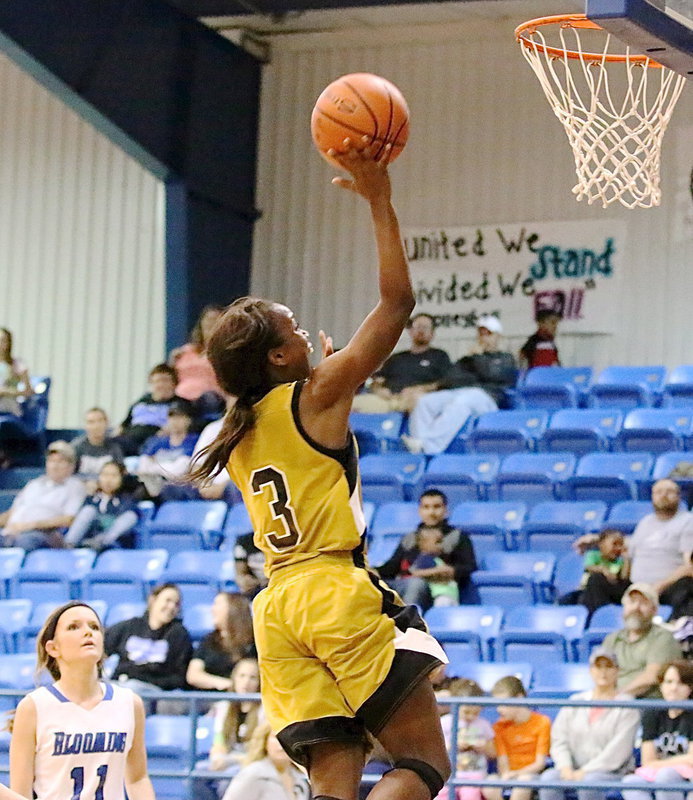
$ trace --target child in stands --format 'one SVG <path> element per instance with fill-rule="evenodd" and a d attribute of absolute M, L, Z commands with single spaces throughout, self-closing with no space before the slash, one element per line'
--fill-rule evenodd
<path fill-rule="evenodd" d="M 549 718 L 536 712 L 525 706 L 507 705 L 500 704 L 497 708 L 500 718 L 494 725 L 498 775 L 501 779 L 523 781 L 533 778 L 544 770 L 550 747 L 550 735 L 551 723 Z M 492 695 L 500 700 L 528 696 L 521 681 L 516 676 L 507 676 L 497 681 L 492 689 Z M 530 800 L 533 790 L 515 786 L 511 791 L 510 800 Z M 489 787 L 482 790 L 485 800 L 501 800 L 504 791 L 498 787 Z"/>
<path fill-rule="evenodd" d="M 444 580 L 434 577 L 438 572 L 440 567 L 445 565 L 445 561 L 441 558 L 443 551 L 443 530 L 438 527 L 420 528 L 415 535 L 419 554 L 410 568 L 411 575 L 426 580 L 432 597 L 434 606 L 450 606 L 459 604 L 459 587 L 455 580 Z"/>
<path fill-rule="evenodd" d="M 521 349 L 519 355 L 520 369 L 529 369 L 541 366 L 560 366 L 560 359 L 555 340 L 556 331 L 561 318 L 557 312 L 549 309 L 543 309 L 538 311 L 536 315 L 537 329 L 535 333 L 529 337 Z"/>

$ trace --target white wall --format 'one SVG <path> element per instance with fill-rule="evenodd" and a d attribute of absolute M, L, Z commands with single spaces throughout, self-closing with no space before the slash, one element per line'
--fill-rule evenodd
<path fill-rule="evenodd" d="M 693 158 L 693 85 L 685 87 L 664 142 L 662 177 L 664 199 L 660 208 L 629 210 L 615 203 L 606 210 L 573 200 L 573 160 L 566 134 L 550 109 L 537 80 L 520 53 L 511 32 L 518 23 L 541 13 L 535 5 L 470 3 L 466 18 L 457 24 L 369 30 L 335 34 L 300 34 L 272 37 L 272 59 L 263 80 L 258 206 L 264 211 L 256 230 L 252 284 L 253 292 L 286 301 L 310 331 L 322 327 L 334 333 L 336 344 L 343 344 L 375 301 L 374 253 L 366 210 L 358 200 L 330 186 L 331 171 L 310 144 L 309 117 L 315 98 L 329 81 L 346 72 L 369 71 L 391 78 L 405 94 L 412 113 L 412 131 L 406 152 L 392 168 L 396 203 L 403 226 L 456 225 L 525 221 L 614 219 L 626 222 L 623 290 L 613 298 L 613 313 L 618 321 L 615 335 L 558 337 L 565 364 L 664 363 L 670 366 L 693 361 L 691 268 L 693 264 L 693 208 L 687 185 Z M 505 9 L 506 16 L 487 20 L 477 14 L 485 5 Z M 559 13 L 558 0 L 541 3 L 545 13 Z"/>
<path fill-rule="evenodd" d="M 165 356 L 164 323 L 164 187 L 145 170 L 4 56 L 0 56 L 0 311 L 0 324 L 14 332 L 15 352 L 26 360 L 32 373 L 52 375 L 50 427 L 80 427 L 84 409 L 101 404 L 117 422 L 124 417 L 128 405 L 146 389 L 147 370 Z"/>

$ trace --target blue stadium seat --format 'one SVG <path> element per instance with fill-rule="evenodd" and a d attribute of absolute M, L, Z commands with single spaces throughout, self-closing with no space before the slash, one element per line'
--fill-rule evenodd
<path fill-rule="evenodd" d="M 192 722 L 190 717 L 186 715 L 176 715 L 152 714 L 147 717 L 145 729 L 145 746 L 147 753 L 148 766 L 152 771 L 177 770 L 188 769 L 192 736 Z"/>
<path fill-rule="evenodd" d="M 525 408 L 543 408 L 551 411 L 571 407 L 578 407 L 586 396 L 592 379 L 592 367 L 538 367 L 530 370 L 526 373 L 521 386 L 516 389 L 516 407 Z"/>
<path fill-rule="evenodd" d="M 235 579 L 235 561 L 232 551 L 187 550 L 172 554 L 166 569 L 162 575 L 161 580 L 178 584 L 181 590 L 185 607 L 196 603 L 211 602 L 216 594 Z"/>
<path fill-rule="evenodd" d="M 117 603 L 109 607 L 106 617 L 105 622 L 106 627 L 110 627 L 115 624 L 122 621 L 142 616 L 145 612 L 147 605 L 145 601 L 142 600 L 138 601 L 126 601 Z"/>
<path fill-rule="evenodd" d="M 450 516 L 450 524 L 469 534 L 489 536 L 495 536 L 496 540 L 501 548 L 510 549 L 508 545 L 512 543 L 513 538 L 521 528 L 527 513 L 527 506 L 521 502 L 504 502 L 490 501 L 485 503 L 461 503 L 455 506 Z"/>
<path fill-rule="evenodd" d="M 524 654 L 525 659 L 535 664 L 548 660 L 573 661 L 577 655 L 577 643 L 584 632 L 587 619 L 587 609 L 581 605 L 562 606 L 552 605 L 535 605 L 510 609 L 506 613 L 502 629 L 496 641 L 497 660 L 516 660 L 519 653 Z"/>
<path fill-rule="evenodd" d="M 566 498 L 576 501 L 583 500 L 602 500 L 611 506 L 618 501 L 638 499 L 639 483 L 648 481 L 652 470 L 653 457 L 647 452 L 634 452 L 630 453 L 591 453 L 582 457 L 577 466 L 575 476 L 568 479 L 566 483 Z"/>
<path fill-rule="evenodd" d="M 29 398 L 20 398 L 21 410 L 21 415 L 17 416 L 10 414 L 0 414 L 0 442 L 7 443 L 16 451 L 18 456 L 25 455 L 30 447 L 36 448 L 41 455 L 46 446 L 46 425 L 48 416 L 51 378 L 47 376 L 32 376 L 31 381 L 33 393 Z"/>
<path fill-rule="evenodd" d="M 191 796 L 187 781 L 178 777 L 168 777 L 156 775 L 152 775 L 151 780 L 155 796 L 159 800 L 191 800 Z"/>
<path fill-rule="evenodd" d="M 472 574 L 471 581 L 478 594 L 479 600 L 482 605 L 498 605 L 506 611 L 515 607 L 527 605 L 534 602 L 534 588 L 531 578 L 523 576 L 493 573 L 485 573 L 481 570 Z"/>
<path fill-rule="evenodd" d="M 476 681 L 486 693 L 490 693 L 494 684 L 502 678 L 511 675 L 520 679 L 526 690 L 531 686 L 533 674 L 532 665 L 526 662 L 522 663 L 504 663 L 474 662 L 467 660 L 459 660 L 455 657 L 454 644 L 450 644 L 446 649 L 450 662 L 446 670 L 447 675 L 453 677 L 463 677 Z"/>
<path fill-rule="evenodd" d="M 499 456 L 492 454 L 446 454 L 436 455 L 431 459 L 417 486 L 416 495 L 420 495 L 426 489 L 439 489 L 445 493 L 451 507 L 460 502 L 487 499 L 489 486 L 495 481 L 500 462 Z"/>
<path fill-rule="evenodd" d="M 562 496 L 562 484 L 575 473 L 576 458 L 571 452 L 553 452 L 551 453 L 514 453 L 504 458 L 496 479 L 496 495 L 499 500 L 511 501 L 518 500 L 531 505 L 541 502 L 546 502 L 558 499 Z"/>
<path fill-rule="evenodd" d="M 689 450 L 663 453 L 657 457 L 652 473 L 652 482 L 669 477 L 672 472 L 676 469 L 678 465 L 684 462 L 693 463 L 693 449 Z M 678 476 L 673 479 L 683 488 L 689 488 L 693 487 L 693 477 Z"/>
<path fill-rule="evenodd" d="M 17 574 L 20 569 L 25 556 L 25 552 L 22 548 L 13 547 L 9 548 L 0 548 L 0 598 L 7 598 L 10 593 L 10 587 L 12 578 Z"/>
<path fill-rule="evenodd" d="M 54 591 L 48 584 L 55 584 L 56 591 L 62 591 L 67 585 L 69 597 L 80 598 L 80 582 L 91 569 L 94 563 L 96 555 L 94 551 L 87 548 L 65 549 L 42 548 L 28 553 L 21 569 L 15 576 L 12 592 L 15 597 L 19 596 L 17 591 L 26 591 L 26 587 L 32 583 L 40 584 L 46 591 Z M 52 599 L 46 596 L 41 599 Z M 20 589 L 20 585 L 25 588 Z"/>
<path fill-rule="evenodd" d="M 481 414 L 468 438 L 468 446 L 471 451 L 478 452 L 505 454 L 536 449 L 536 443 L 546 429 L 549 418 L 548 412 L 542 409 L 531 409 L 527 410 L 506 410 Z"/>
<path fill-rule="evenodd" d="M 162 547 L 171 553 L 198 548 L 214 549 L 218 547 L 222 537 L 222 531 L 228 507 L 224 501 L 192 500 L 194 501 L 171 501 L 163 503 L 153 519 L 140 527 L 141 544 L 144 548 L 153 548 Z"/>
<path fill-rule="evenodd" d="M 359 462 L 364 500 L 376 503 L 401 500 L 415 500 L 414 488 L 424 471 L 426 462 L 425 456 L 419 454 L 403 453 L 387 453 L 363 456 Z"/>
<path fill-rule="evenodd" d="M 591 690 L 593 686 L 589 665 L 581 663 L 550 663 L 536 664 L 533 674 L 533 685 L 529 696 L 538 698 L 563 697 L 568 697 L 573 693 Z"/>
<path fill-rule="evenodd" d="M 541 451 L 568 451 L 580 456 L 593 451 L 613 449 L 614 442 L 622 427 L 624 412 L 616 408 L 595 408 L 591 409 L 566 409 L 558 411 L 553 414 L 547 429 L 538 444 Z"/>
<path fill-rule="evenodd" d="M 468 450 L 468 440 L 469 434 L 474 427 L 477 419 L 476 416 L 470 415 L 460 427 L 451 441 L 446 448 L 445 453 L 450 454 L 465 454 Z"/>
<path fill-rule="evenodd" d="M 21 490 L 29 481 L 44 475 L 45 469 L 38 467 L 14 467 L 0 470 L 0 489 L 7 490 Z"/>
<path fill-rule="evenodd" d="M 373 538 L 380 537 L 384 535 L 404 535 L 416 529 L 421 521 L 418 510 L 418 503 L 412 502 L 398 501 L 400 502 L 387 502 L 377 507 L 369 532 Z"/>
<path fill-rule="evenodd" d="M 631 534 L 640 520 L 645 516 L 653 512 L 651 501 L 623 501 L 615 504 L 611 509 L 604 527 L 615 528 L 622 531 L 626 534 Z"/>
<path fill-rule="evenodd" d="M 367 554 L 368 562 L 372 567 L 376 568 L 384 564 L 394 553 L 401 539 L 399 535 L 392 535 L 388 536 L 380 536 L 374 538 L 369 542 Z"/>
<path fill-rule="evenodd" d="M 253 533 L 253 529 L 249 514 L 244 504 L 241 503 L 232 507 L 227 514 L 223 529 L 223 541 L 221 547 L 222 550 L 233 549 L 236 540 L 239 536 Z"/>
<path fill-rule="evenodd" d="M 518 546 L 522 549 L 545 549 L 562 552 L 569 549 L 573 540 L 583 534 L 600 530 L 608 508 L 606 503 L 597 499 L 596 501 L 569 502 L 548 502 L 535 505 L 529 512 L 528 517 L 518 534 Z"/>
<path fill-rule="evenodd" d="M 553 582 L 554 598 L 556 599 L 579 589 L 584 569 L 584 561 L 582 556 L 576 552 L 572 551 L 565 552 L 557 559 Z"/>
<path fill-rule="evenodd" d="M 588 628 L 583 632 L 578 647 L 579 660 L 586 663 L 593 648 L 600 645 L 608 633 L 621 628 L 623 623 L 622 606 L 617 604 L 609 604 L 596 609 L 591 618 Z"/>
<path fill-rule="evenodd" d="M 0 513 L 4 513 L 4 512 L 9 510 L 15 499 L 19 491 L 20 490 L 8 489 L 0 489 Z"/>
<path fill-rule="evenodd" d="M 214 626 L 211 609 L 211 603 L 199 603 L 188 606 L 184 606 L 183 615 L 183 623 L 195 643 L 200 640 L 207 634 L 214 630 Z"/>
<path fill-rule="evenodd" d="M 693 365 L 682 365 L 677 367 L 671 372 L 663 390 L 663 400 L 662 404 L 667 407 L 685 406 L 689 406 L 693 405 Z"/>
<path fill-rule="evenodd" d="M 509 552 L 496 550 L 486 553 L 481 559 L 481 569 L 474 574 L 478 576 L 483 575 L 486 580 L 492 575 L 509 575 L 530 577 L 533 587 L 535 603 L 548 602 L 552 601 L 552 592 L 553 580 L 556 564 L 556 556 L 550 552 L 535 551 L 527 552 Z"/>
<path fill-rule="evenodd" d="M 359 452 L 361 456 L 399 450 L 404 450 L 400 437 L 404 420 L 404 414 L 400 412 L 378 413 L 365 413 L 351 412 L 349 419 L 350 426 L 356 437 L 359 447 Z"/>
<path fill-rule="evenodd" d="M 589 397 L 589 404 L 593 406 L 610 407 L 616 407 L 626 409 L 651 406 L 655 405 L 662 393 L 666 371 L 664 366 L 612 366 L 604 369 L 599 375 L 590 390 Z"/>
<path fill-rule="evenodd" d="M 478 650 L 479 654 L 476 659 L 492 660 L 494 642 L 500 630 L 504 611 L 498 606 L 461 605 L 450 607 L 433 607 L 426 612 L 425 619 L 433 636 L 442 643 L 458 643 L 469 642 Z"/>
<path fill-rule="evenodd" d="M 19 651 L 20 632 L 26 627 L 30 617 L 32 606 L 31 601 L 26 599 L 13 599 L 9 600 L 0 600 L 0 641 L 2 645 L 2 653 L 15 653 Z"/>
<path fill-rule="evenodd" d="M 15 689 L 26 691 L 34 688 L 36 684 L 35 680 L 36 658 L 36 653 L 21 653 L 17 654 L 8 654 L 0 656 L 0 688 L 9 689 Z"/>
<path fill-rule="evenodd" d="M 165 568 L 169 555 L 164 549 L 152 549 L 150 550 L 107 550 L 98 557 L 90 574 L 86 575 L 82 581 L 82 598 L 87 600 L 95 598 L 105 600 L 109 606 L 125 601 L 146 600 L 148 592 L 152 585 L 159 580 Z"/>
<path fill-rule="evenodd" d="M 364 517 L 367 529 L 370 529 L 375 515 L 376 506 L 373 502 L 364 501 L 362 505 Z"/>
<path fill-rule="evenodd" d="M 623 428 L 618 438 L 621 449 L 625 451 L 647 451 L 651 453 L 662 453 L 672 450 L 683 450 L 690 441 L 693 434 L 693 404 L 688 408 L 650 408 L 634 409 L 627 414 L 623 424 Z"/>

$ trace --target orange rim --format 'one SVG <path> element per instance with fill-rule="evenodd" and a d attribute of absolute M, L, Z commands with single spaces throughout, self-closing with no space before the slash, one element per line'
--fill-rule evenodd
<path fill-rule="evenodd" d="M 515 37 L 518 42 L 529 50 L 537 50 L 555 58 L 565 58 L 593 62 L 627 62 L 655 68 L 663 66 L 648 56 L 642 55 L 610 54 L 583 52 L 553 47 L 532 39 L 533 35 L 539 27 L 549 25 L 558 25 L 563 28 L 572 28 L 596 30 L 604 30 L 600 25 L 589 19 L 583 14 L 565 14 L 542 17 L 530 20 L 519 25 L 515 30 Z"/>

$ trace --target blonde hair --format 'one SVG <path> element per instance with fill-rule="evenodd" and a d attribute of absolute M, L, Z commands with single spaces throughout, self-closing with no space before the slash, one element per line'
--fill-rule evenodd
<path fill-rule="evenodd" d="M 37 637 L 37 665 L 36 669 L 37 675 L 45 668 L 55 680 L 59 680 L 61 675 L 57 660 L 47 652 L 46 646 L 48 642 L 54 639 L 60 617 L 69 609 L 77 607 L 85 607 L 94 613 L 99 625 L 102 635 L 104 631 L 104 627 L 96 611 L 86 603 L 79 601 L 71 601 L 54 610 L 46 619 Z M 105 658 L 104 652 L 96 665 L 98 676 L 101 677 Z"/>
<path fill-rule="evenodd" d="M 527 695 L 525 688 L 520 679 L 513 675 L 509 675 L 501 678 L 492 686 L 491 694 L 494 695 L 501 693 L 506 694 L 510 697 L 526 697 Z"/>
<path fill-rule="evenodd" d="M 261 760 L 267 756 L 267 741 L 272 732 L 268 722 L 264 721 L 256 726 L 248 743 L 247 749 L 247 753 L 243 761 L 246 766 L 256 761 Z"/>
<path fill-rule="evenodd" d="M 222 726 L 222 734 L 224 745 L 229 751 L 240 742 L 247 742 L 252 736 L 259 722 L 260 710 L 260 703 L 253 703 L 251 710 L 247 712 L 245 719 L 246 730 L 243 737 L 239 739 L 240 718 L 242 701 L 230 701 Z M 234 679 L 242 664 L 251 662 L 257 666 L 257 658 L 241 658 L 234 666 L 230 676 L 233 686 L 232 691 L 236 691 Z"/>

